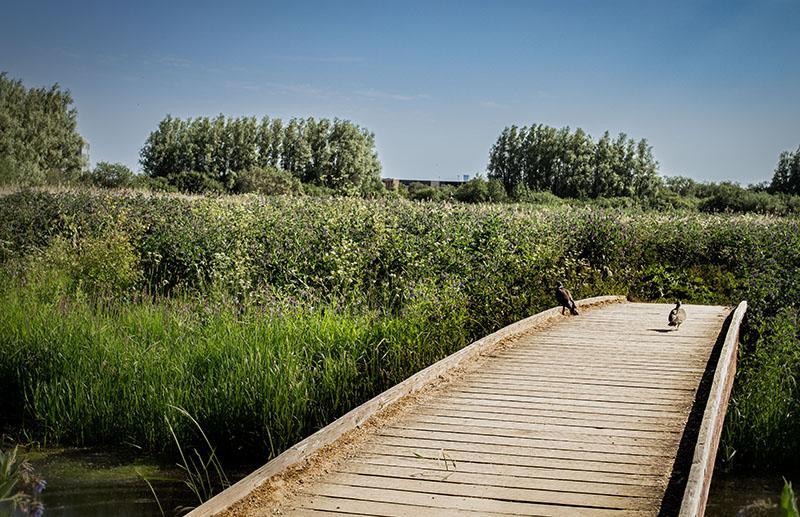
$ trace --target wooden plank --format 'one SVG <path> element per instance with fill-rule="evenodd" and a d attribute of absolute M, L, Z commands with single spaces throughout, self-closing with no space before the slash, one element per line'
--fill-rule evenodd
<path fill-rule="evenodd" d="M 699 373 L 705 370 L 702 361 L 697 361 L 678 363 L 674 361 L 663 362 L 653 361 L 649 361 L 644 357 L 638 358 L 628 355 L 619 358 L 605 357 L 592 358 L 591 362 L 585 354 L 570 354 L 565 351 L 558 356 L 560 368 L 564 368 L 564 364 L 568 364 L 573 361 L 579 364 L 585 362 L 593 365 L 596 363 L 601 366 L 612 367 L 618 365 L 624 367 L 631 367 L 670 368 L 679 371 L 694 371 Z M 495 356 L 501 359 L 507 359 L 510 366 L 531 366 L 540 364 L 541 358 L 537 357 L 530 360 L 524 359 L 519 359 L 511 360 L 504 356 Z"/>
<path fill-rule="evenodd" d="M 330 517 L 331 513 L 329 511 L 304 508 L 299 510 L 295 510 L 295 514 L 298 517 Z M 367 514 L 356 513 L 346 512 L 336 512 L 342 515 L 369 515 Z"/>
<path fill-rule="evenodd" d="M 523 466 L 467 461 L 463 460 L 457 463 L 457 471 L 490 475 L 503 475 L 524 478 L 544 479 L 600 483 L 620 485 L 633 485 L 645 487 L 656 487 L 663 492 L 668 480 L 664 477 L 626 474 L 581 470 L 554 469 L 547 467 L 539 467 Z M 372 454 L 357 457 L 352 461 L 375 465 L 392 466 L 402 466 L 412 468 L 419 468 L 449 472 L 444 469 L 443 462 L 437 458 L 414 457 L 372 453 Z"/>
<path fill-rule="evenodd" d="M 671 330 L 667 327 L 652 330 L 630 329 L 622 335 L 619 331 L 619 326 L 611 325 L 614 330 L 607 331 L 599 326 L 593 326 L 584 321 L 581 326 L 566 336 L 553 330 L 545 330 L 537 336 L 537 340 L 544 343 L 551 342 L 576 342 L 590 347 L 597 344 L 605 345 L 634 344 L 641 344 L 641 346 L 650 346 L 654 343 L 660 342 L 666 344 L 678 343 L 683 345 L 693 344 L 696 339 L 705 339 L 708 334 L 704 331 L 712 325 L 707 324 L 703 327 L 703 331 L 692 332 L 684 327 L 684 331 L 676 330 Z M 619 324 L 623 325 L 633 323 L 643 324 L 635 315 L 631 320 Z"/>
<path fill-rule="evenodd" d="M 524 402 L 529 401 L 542 401 L 547 402 L 562 401 L 565 406 L 622 408 L 650 409 L 672 411 L 677 407 L 689 407 L 692 405 L 687 403 L 682 406 L 671 404 L 667 401 L 649 400 L 623 400 L 600 396 L 587 396 L 581 397 L 574 394 L 566 394 L 560 395 L 546 392 L 521 394 L 503 390 L 475 387 L 455 387 L 454 391 L 463 395 L 486 400 L 496 399 L 501 400 L 512 400 Z"/>
<path fill-rule="evenodd" d="M 683 374 L 633 374 L 625 372 L 596 372 L 592 373 L 574 372 L 570 375 L 553 373 L 547 368 L 527 369 L 523 371 L 517 370 L 508 370 L 497 368 L 486 368 L 474 374 L 475 378 L 491 377 L 497 379 L 520 381 L 528 379 L 541 380 L 546 380 L 550 382 L 572 382 L 577 379 L 583 381 L 616 382 L 623 380 L 639 385 L 650 386 L 682 386 L 697 380 L 697 375 Z"/>
<path fill-rule="evenodd" d="M 579 375 L 585 372 L 594 372 L 600 374 L 606 374 L 613 372 L 637 374 L 654 376 L 655 375 L 668 375 L 683 376 L 695 378 L 704 372 L 704 368 L 685 368 L 678 366 L 663 367 L 642 365 L 633 367 L 620 364 L 600 364 L 592 363 L 592 366 L 583 366 L 580 364 L 570 365 L 569 371 Z M 554 371 L 560 371 L 564 369 L 564 363 L 556 358 L 543 358 L 538 361 L 527 361 L 526 365 L 533 367 Z M 530 368 L 521 368 L 501 363 L 497 363 L 488 366 L 487 368 L 495 368 L 499 371 L 520 372 L 530 371 Z"/>
<path fill-rule="evenodd" d="M 479 413 L 492 413 L 498 415 L 520 415 L 532 418 L 556 418 L 561 420 L 578 421 L 597 421 L 613 423 L 648 423 L 655 425 L 678 422 L 685 417 L 684 413 L 677 411 L 660 412 L 638 409 L 626 410 L 596 406 L 563 406 L 562 410 L 557 403 L 551 404 L 545 404 L 534 401 L 517 402 L 513 401 L 478 399 L 464 399 L 454 398 L 447 401 L 451 403 L 447 407 L 430 404 L 420 406 L 420 408 L 431 409 L 435 408 L 446 409 L 466 414 L 467 410 Z"/>
<path fill-rule="evenodd" d="M 503 445 L 518 445 L 543 449 L 555 449 L 567 451 L 576 451 L 599 452 L 674 458 L 674 451 L 667 446 L 652 446 L 610 443 L 601 443 L 564 439 L 553 436 L 540 437 L 536 436 L 516 435 L 513 430 L 497 433 L 495 429 L 488 429 L 450 425 L 445 424 L 437 425 L 425 424 L 427 428 L 403 427 L 388 427 L 383 430 L 381 436 L 433 437 L 435 439 L 445 439 L 453 441 L 492 443 Z"/>
<path fill-rule="evenodd" d="M 552 458 L 493 453 L 465 452 L 457 450 L 445 450 L 447 460 L 453 460 L 457 465 L 463 461 L 488 464 L 584 471 L 624 474 L 642 476 L 663 477 L 663 470 L 654 465 L 644 464 L 615 463 L 603 461 Z M 438 460 L 445 464 L 441 448 L 422 446 L 408 447 L 370 443 L 369 448 L 370 453 L 406 457 L 419 457 Z"/>
<path fill-rule="evenodd" d="M 503 487 L 567 492 L 616 496 L 635 497 L 660 500 L 662 488 L 656 485 L 646 486 L 583 481 L 563 480 L 547 478 L 523 477 L 504 474 L 493 474 L 466 472 L 460 469 L 452 470 L 398 466 L 389 466 L 352 461 L 342 466 L 340 471 L 345 472 L 390 477 L 396 477 L 445 481 L 455 483 L 471 484 L 477 486 L 498 486 Z"/>
<path fill-rule="evenodd" d="M 523 430 L 582 435 L 596 439 L 603 437 L 611 437 L 619 439 L 633 439 L 671 441 L 680 436 L 680 431 L 655 429 L 649 430 L 633 430 L 606 426 L 601 422 L 595 426 L 571 424 L 557 424 L 501 420 L 477 415 L 467 418 L 457 416 L 437 415 L 431 415 L 424 413 L 419 413 L 414 417 L 414 421 L 438 423 L 450 423 L 460 425 L 467 425 L 471 424 L 477 426 L 484 424 L 488 427 L 494 427 L 506 429 L 518 429 Z"/>
<path fill-rule="evenodd" d="M 695 353 L 697 344 L 705 341 L 710 336 L 699 336 L 691 338 L 679 343 L 669 340 L 661 340 L 647 336 L 628 342 L 613 343 L 609 342 L 603 342 L 601 337 L 590 334 L 583 336 L 572 336 L 548 340 L 528 337 L 522 339 L 535 344 L 536 349 L 545 350 L 570 349 L 579 352 L 588 353 L 601 350 L 620 350 L 642 355 L 652 352 L 662 356 L 667 354 L 658 352 L 665 351 L 674 351 L 688 355 Z M 531 349 L 510 348 L 498 352 L 510 356 L 523 356 L 531 353 Z"/>
<path fill-rule="evenodd" d="M 221 512 L 248 495 L 252 491 L 274 476 L 301 462 L 315 452 L 337 440 L 345 434 L 363 424 L 375 414 L 406 396 L 423 388 L 436 381 L 442 374 L 484 354 L 490 353 L 505 341 L 525 333 L 531 328 L 563 318 L 559 308 L 552 308 L 510 325 L 471 344 L 414 375 L 347 413 L 342 417 L 298 443 L 235 484 L 196 508 L 187 515 L 194 517 L 212 515 Z M 587 308 L 599 304 L 620 303 L 625 302 L 625 298 L 620 296 L 603 296 L 577 301 L 579 308 Z"/>
<path fill-rule="evenodd" d="M 593 364 L 587 360 L 603 359 L 611 364 L 664 366 L 669 367 L 679 365 L 697 368 L 697 364 L 703 364 L 703 358 L 708 359 L 706 354 L 672 354 L 660 356 L 656 354 L 651 355 L 631 353 L 625 350 L 606 350 L 581 351 L 567 346 L 562 347 L 553 347 L 550 351 L 536 347 L 539 352 L 534 355 L 529 354 L 523 355 L 498 355 L 498 357 L 508 360 L 509 364 L 526 364 L 539 361 L 541 357 L 547 357 L 545 352 L 549 351 L 556 357 L 562 360 L 568 359 L 577 363 L 587 362 Z M 617 357 L 613 354 L 624 354 Z M 566 362 L 562 364 L 570 364 Z"/>
<path fill-rule="evenodd" d="M 634 455 L 622 453 L 602 453 L 571 450 L 513 445 L 501 445 L 471 442 L 444 438 L 419 438 L 397 437 L 389 435 L 379 435 L 364 441 L 370 443 L 408 448 L 421 447 L 468 453 L 473 452 L 489 454 L 502 454 L 519 456 L 614 463 L 641 464 L 663 464 L 668 460 L 663 456 Z"/>
<path fill-rule="evenodd" d="M 484 373 L 478 373 L 469 377 L 482 381 L 511 386 L 537 386 L 541 385 L 562 386 L 579 386 L 625 388 L 634 388 L 652 390 L 694 391 L 695 388 L 688 386 L 686 381 L 678 382 L 632 381 L 626 378 L 612 379 L 588 379 L 581 377 L 576 377 L 572 379 L 555 379 L 543 377 L 534 374 L 523 377 L 515 377 Z"/>
<path fill-rule="evenodd" d="M 625 350 L 633 352 L 659 351 L 664 349 L 685 352 L 691 354 L 692 348 L 696 346 L 698 342 L 708 339 L 708 335 L 688 336 L 684 335 L 682 339 L 673 338 L 661 338 L 645 335 L 634 336 L 630 339 L 611 339 L 604 341 L 602 336 L 595 332 L 579 333 L 572 332 L 569 336 L 555 337 L 549 339 L 537 336 L 535 340 L 537 348 L 569 347 L 585 351 L 608 349 L 617 350 Z M 510 354 L 521 354 L 526 351 L 512 350 L 506 350 Z"/>
<path fill-rule="evenodd" d="M 518 384 L 503 384 L 499 382 L 473 379 L 459 383 L 458 388 L 465 390 L 474 390 L 521 396 L 562 396 L 567 399 L 574 398 L 587 401 L 591 400 L 613 402 L 624 402 L 636 404 L 652 404 L 671 405 L 693 400 L 694 391 L 682 390 L 678 391 L 663 389 L 643 389 L 620 387 L 591 386 L 563 384 L 559 385 L 552 385 L 532 383 L 526 385 Z"/>
<path fill-rule="evenodd" d="M 447 399 L 455 405 L 474 405 L 501 409 L 552 412 L 569 415 L 589 415 L 602 414 L 609 417 L 618 416 L 624 416 L 637 417 L 645 419 L 672 419 L 685 417 L 685 411 L 681 411 L 680 408 L 671 408 L 656 410 L 647 408 L 633 407 L 618 408 L 606 406 L 592 405 L 568 405 L 560 404 L 556 401 L 516 400 L 505 400 L 501 398 L 479 398 L 453 393 Z"/>
<path fill-rule="evenodd" d="M 506 416 L 515 419 L 522 417 L 526 421 L 546 423 L 568 423 L 573 422 L 580 425 L 592 424 L 600 422 L 614 426 L 618 425 L 633 429 L 670 428 L 680 432 L 683 428 L 683 422 L 676 418 L 631 416 L 623 415 L 610 415 L 602 412 L 580 413 L 570 413 L 556 410 L 550 411 L 513 408 L 506 408 L 469 403 L 456 406 L 443 403 L 439 404 L 426 404 L 419 407 L 422 414 L 430 414 L 456 416 L 475 414 L 480 416 L 486 414 L 504 421 Z"/>
<path fill-rule="evenodd" d="M 552 425 L 581 428 L 597 428 L 627 431 L 658 432 L 682 433 L 683 427 L 682 422 L 653 422 L 645 423 L 633 421 L 603 419 L 586 417 L 582 418 L 571 418 L 534 416 L 519 413 L 467 410 L 445 406 L 439 407 L 422 406 L 415 411 L 418 415 L 462 418 L 471 418 L 496 422 L 500 425 L 506 423 L 515 422 L 523 424 Z"/>
<path fill-rule="evenodd" d="M 577 427 L 550 425 L 518 424 L 499 422 L 490 420 L 416 415 L 408 420 L 408 424 L 424 426 L 429 425 L 440 425 L 444 424 L 467 427 L 485 432 L 489 431 L 511 433 L 516 431 L 518 436 L 525 436 L 539 438 L 558 436 L 559 440 L 568 440 L 576 442 L 589 443 L 635 445 L 655 447 L 666 447 L 676 444 L 679 440 L 675 433 L 645 433 L 632 431 L 616 433 L 601 429 L 593 429 L 586 427 Z"/>
<path fill-rule="evenodd" d="M 538 389 L 516 389 L 471 381 L 463 381 L 458 387 L 461 391 L 492 394 L 541 397 L 546 398 L 559 398 L 601 402 L 624 403 L 642 405 L 660 405 L 670 407 L 687 400 L 691 400 L 692 396 L 688 394 L 681 397 L 675 396 L 668 396 L 630 391 L 626 392 L 615 392 L 607 390 L 603 392 L 596 392 L 592 390 L 578 389 L 571 389 L 565 386 L 563 390 L 552 387 L 542 387 Z"/>
<path fill-rule="evenodd" d="M 317 495 L 309 495 L 300 499 L 292 513 L 299 516 L 319 514 L 329 515 L 363 515 L 385 517 L 407 517 L 414 514 L 420 514 L 433 517 L 449 517 L 455 515 L 463 515 L 474 516 L 485 515 L 495 517 L 507 517 L 508 514 L 491 512 L 477 512 L 466 510 L 458 510 L 425 506 L 338 497 L 332 497 Z"/>
<path fill-rule="evenodd" d="M 568 381 L 572 379 L 603 380 L 608 381 L 622 379 L 627 379 L 633 382 L 662 383 L 676 383 L 693 382 L 697 380 L 699 372 L 678 371 L 674 372 L 667 370 L 653 370 L 610 368 L 571 369 L 563 373 L 553 369 L 553 365 L 545 363 L 527 368 L 516 368 L 512 366 L 499 364 L 489 366 L 481 370 L 480 375 L 494 375 L 501 378 L 513 379 L 531 377 L 536 378 Z"/>
<path fill-rule="evenodd" d="M 747 302 L 742 300 L 733 313 L 720 354 L 698 436 L 690 470 L 679 515 L 683 517 L 692 517 L 704 514 L 710 484 L 720 436 L 735 375 L 740 326 L 747 309 Z"/>
<path fill-rule="evenodd" d="M 658 382 L 648 385 L 641 383 L 626 383 L 622 379 L 614 381 L 598 381 L 577 377 L 571 381 L 564 379 L 549 379 L 538 377 L 534 374 L 525 378 L 515 377 L 505 377 L 501 375 L 490 376 L 483 374 L 475 374 L 458 381 L 464 384 L 478 383 L 501 384 L 513 386 L 549 387 L 568 388 L 580 391 L 591 390 L 589 391 L 606 390 L 615 392 L 626 391 L 632 393 L 652 394 L 656 392 L 685 391 L 694 391 L 695 387 L 677 384 L 666 385 Z M 699 383 L 699 379 L 695 379 L 695 383 Z M 528 372 L 534 372 L 530 368 Z"/>
<path fill-rule="evenodd" d="M 326 477 L 326 483 L 348 487 L 357 487 L 404 491 L 423 494 L 435 494 L 471 498 L 492 499 L 502 501 L 511 501 L 523 503 L 541 503 L 551 505 L 556 505 L 606 509 L 637 509 L 644 510 L 653 505 L 655 499 L 624 495 L 586 494 L 559 490 L 549 490 L 500 486 L 488 484 L 477 485 L 467 482 L 457 482 L 450 478 L 443 480 L 416 478 L 392 477 L 357 473 L 338 472 Z"/>
<path fill-rule="evenodd" d="M 602 509 L 577 506 L 539 504 L 506 500 L 424 493 L 399 490 L 390 490 L 362 487 L 336 485 L 322 482 L 314 484 L 313 491 L 310 495 L 358 499 L 369 501 L 400 503 L 424 507 L 463 510 L 479 512 L 492 512 L 516 515 L 528 515 L 559 516 L 571 513 L 589 516 L 603 516 L 644 515 L 644 511 Z M 645 513 L 652 515 L 652 511 Z"/>

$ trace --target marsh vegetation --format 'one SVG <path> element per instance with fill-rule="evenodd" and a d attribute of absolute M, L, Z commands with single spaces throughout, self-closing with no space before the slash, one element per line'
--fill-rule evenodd
<path fill-rule="evenodd" d="M 0 378 L 5 429 L 45 442 L 83 445 L 132 443 L 150 451 L 173 454 L 173 438 L 165 420 L 178 406 L 193 416 L 224 457 L 271 457 L 359 403 L 479 337 L 552 304 L 551 291 L 556 279 L 565 280 L 577 297 L 616 292 L 638 300 L 731 304 L 746 298 L 751 305 L 743 336 L 739 371 L 720 454 L 734 466 L 783 466 L 798 454 L 798 394 L 795 380 L 799 372 L 800 229 L 798 219 L 572 207 L 540 208 L 529 205 L 463 205 L 349 198 L 236 197 L 196 198 L 114 193 L 20 191 L 0 198 L 2 276 L 0 292 Z M 185 443 L 201 442 L 193 425 L 176 419 L 173 432 Z"/>

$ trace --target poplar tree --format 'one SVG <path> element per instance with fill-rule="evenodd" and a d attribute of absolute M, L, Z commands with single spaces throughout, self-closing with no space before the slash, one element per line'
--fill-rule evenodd
<path fill-rule="evenodd" d="M 152 177 L 162 177 L 176 185 L 212 185 L 230 190 L 238 189 L 258 174 L 252 173 L 255 169 L 270 170 L 279 175 L 284 171 L 303 182 L 330 188 L 343 193 L 369 193 L 383 188 L 380 179 L 381 166 L 377 156 L 373 134 L 349 121 L 321 119 L 291 119 L 285 126 L 280 119 L 263 117 L 260 121 L 253 117 L 227 118 L 221 114 L 213 119 L 205 117 L 184 120 L 167 115 L 149 136 L 141 152 L 141 163 L 146 174 Z M 246 171 L 251 178 L 243 183 L 237 180 Z"/>
<path fill-rule="evenodd" d="M 590 198 L 620 196 L 647 197 L 655 192 L 659 183 L 657 173 L 658 165 L 646 140 L 635 141 L 621 132 L 613 141 L 607 131 L 596 143 L 592 137 L 580 128 L 573 131 L 568 127 L 558 129 L 540 124 L 520 128 L 513 126 L 504 128 L 490 151 L 488 170 L 489 177 L 501 181 L 507 192 L 524 191 L 548 191 L 561 197 Z"/>

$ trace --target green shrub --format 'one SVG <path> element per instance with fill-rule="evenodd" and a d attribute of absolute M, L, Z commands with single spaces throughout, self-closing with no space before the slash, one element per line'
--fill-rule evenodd
<path fill-rule="evenodd" d="M 28 271 L 30 279 L 35 283 L 43 278 L 50 280 L 60 278 L 66 280 L 66 285 L 61 285 L 69 294 L 84 293 L 103 298 L 110 298 L 130 295 L 137 287 L 141 287 L 142 275 L 137 254 L 127 235 L 116 232 L 101 236 L 90 236 L 74 241 L 70 241 L 60 236 L 53 239 L 43 253 L 32 258 L 32 263 Z"/>
<path fill-rule="evenodd" d="M 194 171 L 184 171 L 186 172 L 172 173 L 166 177 L 168 184 L 172 185 L 180 192 L 196 194 L 209 194 L 222 193 L 226 190 L 223 184 L 205 174 Z"/>
<path fill-rule="evenodd" d="M 566 202 L 549 191 L 533 191 L 526 185 L 520 184 L 515 186 L 511 195 L 511 199 L 517 202 L 546 206 L 555 206 L 564 204 Z"/>
<path fill-rule="evenodd" d="M 418 182 L 413 182 L 408 186 L 407 193 L 407 197 L 412 200 L 425 201 L 432 201 L 440 199 L 440 193 L 438 188 Z"/>
<path fill-rule="evenodd" d="M 487 201 L 496 203 L 500 202 L 505 202 L 508 198 L 505 188 L 500 180 L 496 179 L 490 179 L 487 183 Z"/>
<path fill-rule="evenodd" d="M 180 190 L 175 186 L 169 183 L 168 179 L 163 177 L 151 177 L 141 174 L 136 174 L 132 179 L 130 185 L 132 188 L 154 192 L 169 193 L 176 193 Z"/>
<path fill-rule="evenodd" d="M 273 167 L 266 167 L 262 168 L 255 168 L 249 169 L 238 174 L 234 184 L 233 191 L 237 193 L 249 193 L 253 192 L 265 195 L 298 195 L 303 193 L 303 187 L 300 181 L 290 173 Z"/>
<path fill-rule="evenodd" d="M 468 181 L 458 187 L 455 193 L 455 198 L 461 202 L 470 203 L 482 203 L 489 200 L 489 194 L 488 183 L 482 178 L 478 177 Z"/>
<path fill-rule="evenodd" d="M 98 162 L 93 170 L 89 171 L 84 178 L 91 184 L 103 188 L 118 188 L 129 187 L 133 184 L 134 174 L 125 164 L 118 163 Z"/>

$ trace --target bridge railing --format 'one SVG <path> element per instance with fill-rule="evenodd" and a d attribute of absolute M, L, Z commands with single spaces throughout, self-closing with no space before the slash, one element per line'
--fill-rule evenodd
<path fill-rule="evenodd" d="M 736 370 L 740 326 L 747 309 L 747 301 L 742 301 L 733 312 L 722 347 L 700 427 L 679 515 L 683 517 L 696 517 L 704 514 L 718 446 Z"/>

